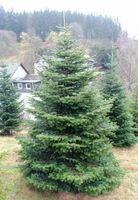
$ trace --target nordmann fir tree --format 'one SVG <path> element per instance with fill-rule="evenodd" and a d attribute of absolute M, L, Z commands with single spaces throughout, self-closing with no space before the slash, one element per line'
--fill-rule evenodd
<path fill-rule="evenodd" d="M 113 127 L 106 116 L 110 106 L 107 101 L 103 100 L 96 89 L 89 87 L 89 82 L 94 79 L 95 73 L 87 68 L 86 61 L 82 52 L 74 43 L 69 32 L 68 32 L 66 28 L 61 31 L 55 55 L 56 56 L 48 61 L 49 65 L 41 74 L 41 86 L 36 95 L 38 97 L 33 100 L 35 120 L 32 128 L 30 131 L 30 137 L 26 139 L 22 140 L 22 152 L 21 150 L 22 159 L 25 161 L 24 172 L 28 182 L 29 183 L 37 188 L 42 190 L 59 191 L 66 191 L 78 193 L 82 192 L 93 195 L 101 194 L 112 190 L 120 185 L 120 180 L 122 176 L 122 172 L 113 156 L 111 146 L 106 136 L 107 134 L 111 134 Z"/>
<path fill-rule="evenodd" d="M 21 121 L 21 105 L 19 101 L 18 102 L 18 97 L 19 97 L 14 88 L 10 79 L 10 76 L 7 71 L 6 66 L 1 66 L 0 69 L 0 135 L 12 135 L 14 132 L 18 127 Z"/>
<path fill-rule="evenodd" d="M 136 142 L 136 138 L 133 132 L 133 123 L 132 116 L 130 112 L 127 98 L 125 92 L 125 90 L 121 82 L 118 80 L 116 72 L 116 66 L 114 63 L 110 65 L 109 69 L 104 76 L 103 85 L 103 94 L 106 99 L 112 99 L 112 107 L 108 115 L 111 121 L 115 123 L 118 127 L 115 132 L 115 133 L 114 137 L 109 137 L 113 143 L 114 146 L 122 147 L 133 146 Z"/>

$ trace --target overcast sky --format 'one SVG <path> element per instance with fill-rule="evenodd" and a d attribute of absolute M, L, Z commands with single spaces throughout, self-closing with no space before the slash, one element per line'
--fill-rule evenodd
<path fill-rule="evenodd" d="M 44 9 L 49 8 L 47 9 L 62 10 L 66 10 L 77 11 L 85 13 L 100 14 L 104 15 L 111 16 L 114 18 L 118 18 L 121 24 L 123 29 L 127 30 L 130 36 L 138 38 L 138 0 L 0 0 L 0 4 L 7 10 L 12 8 L 16 11 L 24 11 L 22 10 L 30 11 Z"/>

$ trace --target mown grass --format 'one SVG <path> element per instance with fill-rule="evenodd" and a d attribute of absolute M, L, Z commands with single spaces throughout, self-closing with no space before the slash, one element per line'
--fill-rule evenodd
<path fill-rule="evenodd" d="M 77 195 L 66 193 L 59 193 L 57 194 L 45 192 L 43 193 L 38 191 L 33 188 L 29 187 L 26 183 L 24 178 L 20 170 L 20 163 L 19 159 L 18 154 L 20 147 L 16 138 L 22 135 L 27 134 L 27 129 L 26 131 L 22 131 L 14 137 L 0 137 L 0 200 L 137 200 L 138 198 L 138 145 L 130 149 L 120 149 L 118 148 L 114 149 L 115 156 L 119 161 L 122 166 L 125 170 L 126 174 L 124 179 L 120 187 L 111 193 L 106 195 L 104 195 L 97 197 L 92 197 L 81 194 Z"/>

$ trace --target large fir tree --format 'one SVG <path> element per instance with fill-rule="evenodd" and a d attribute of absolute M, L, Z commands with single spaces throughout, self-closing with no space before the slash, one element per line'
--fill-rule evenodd
<path fill-rule="evenodd" d="M 21 121 L 20 117 L 21 115 L 21 105 L 19 101 L 18 102 L 18 97 L 19 97 L 14 88 L 10 79 L 10 76 L 7 71 L 6 66 L 1 66 L 0 69 L 0 135 L 12 135 L 16 129 L 19 125 Z"/>
<path fill-rule="evenodd" d="M 104 77 L 103 86 L 103 94 L 106 99 L 112 99 L 112 107 L 109 113 L 108 114 L 110 118 L 111 121 L 116 123 L 118 127 L 115 133 L 114 137 L 110 138 L 113 143 L 114 146 L 122 147 L 131 146 L 135 144 L 136 143 L 136 139 L 133 132 L 133 123 L 132 116 L 130 112 L 127 98 L 125 92 L 125 90 L 122 84 L 118 79 L 116 73 L 116 66 L 115 66 L 111 64 L 110 68 L 106 73 Z"/>
<path fill-rule="evenodd" d="M 27 178 L 28 182 L 37 188 L 44 190 L 56 191 L 66 191 L 78 193 L 81 192 L 89 194 L 96 195 L 110 191 L 119 185 L 122 173 L 116 161 L 113 156 L 111 146 L 106 136 L 111 134 L 114 127 L 110 122 L 106 115 L 110 108 L 110 106 L 108 102 L 102 99 L 97 90 L 93 88 L 90 88 L 89 83 L 93 78 L 95 73 L 87 67 L 84 56 L 81 50 L 76 46 L 71 38 L 70 34 L 66 29 L 61 32 L 54 58 L 48 61 L 49 65 L 41 74 L 41 87 L 33 101 L 34 108 L 33 113 L 35 116 L 35 120 L 29 137 L 22 141 L 22 150 L 21 152 L 22 158 L 25 162 L 24 171 Z"/>
<path fill-rule="evenodd" d="M 134 87 L 133 91 L 132 100 L 131 107 L 131 111 L 133 118 L 134 124 L 133 129 L 134 127 L 134 133 L 137 137 L 138 135 L 138 84 Z"/>

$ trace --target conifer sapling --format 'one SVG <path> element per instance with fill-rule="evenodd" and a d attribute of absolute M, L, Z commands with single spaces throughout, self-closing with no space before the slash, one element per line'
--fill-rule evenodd
<path fill-rule="evenodd" d="M 106 73 L 104 77 L 103 86 L 103 94 L 106 99 L 112 99 L 112 107 L 108 115 L 111 121 L 115 123 L 118 127 L 116 131 L 115 132 L 115 136 L 110 138 L 113 143 L 114 146 L 123 147 L 132 146 L 136 143 L 136 139 L 133 132 L 133 123 L 132 116 L 129 109 L 128 102 L 127 98 L 125 94 L 125 90 L 122 84 L 118 79 L 116 73 L 116 66 L 111 64 L 110 68 L 109 69 Z"/>
<path fill-rule="evenodd" d="M 25 161 L 24 172 L 28 182 L 29 183 L 37 188 L 42 190 L 59 191 L 65 191 L 79 193 L 81 192 L 93 195 L 101 194 L 110 191 L 119 186 L 122 173 L 120 168 L 112 153 L 112 149 L 107 136 L 111 134 L 114 129 L 113 125 L 106 116 L 110 108 L 108 101 L 103 100 L 96 88 L 90 87 L 89 83 L 94 80 L 95 73 L 88 68 L 83 52 L 76 45 L 69 31 L 65 28 L 60 34 L 54 58 L 51 58 L 48 62 L 48 66 L 44 66 L 44 70 L 41 74 L 41 86 L 36 95 L 37 98 L 33 99 L 33 104 L 34 108 L 32 112 L 35 116 L 35 121 L 30 131 L 29 138 L 22 140 L 22 152 L 21 150 L 22 159 Z"/>
<path fill-rule="evenodd" d="M 12 83 L 10 79 L 10 76 L 7 71 L 6 66 L 1 66 L 0 69 L 0 134 L 3 135 L 12 135 L 14 131 L 19 125 L 21 121 L 21 105 L 19 101 L 18 100 L 19 97 L 15 90 L 14 85 L 13 87 Z"/>

